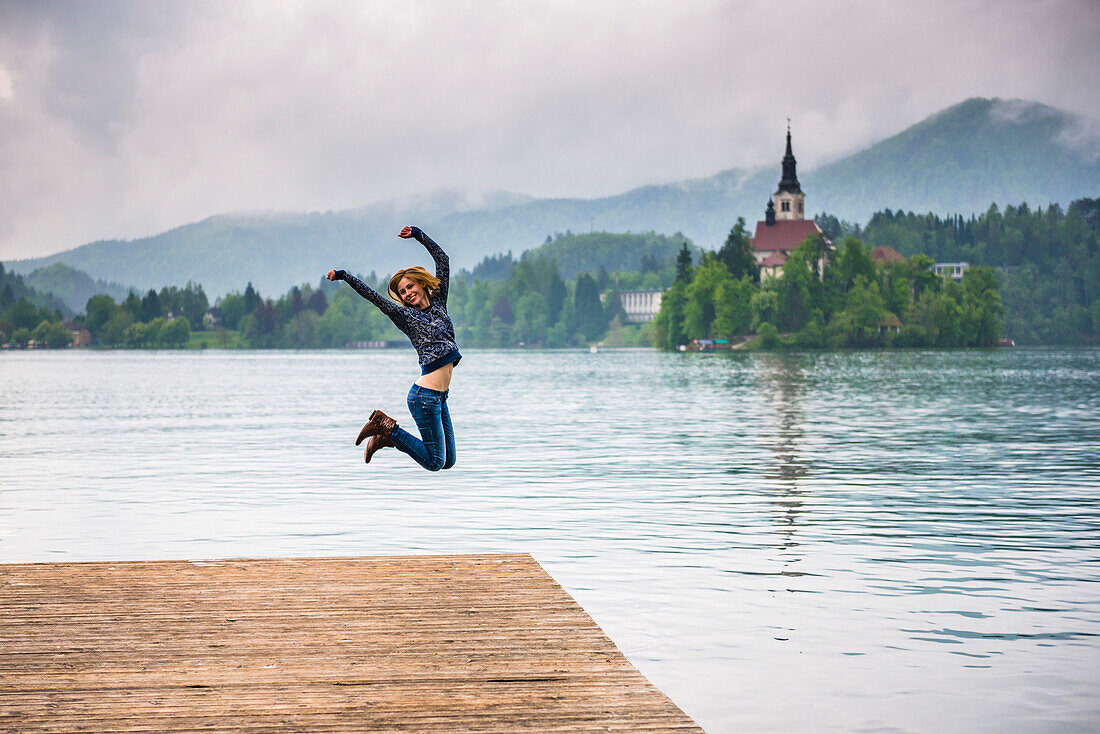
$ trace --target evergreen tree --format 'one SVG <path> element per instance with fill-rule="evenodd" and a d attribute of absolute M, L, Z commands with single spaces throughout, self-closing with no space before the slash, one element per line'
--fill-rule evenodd
<path fill-rule="evenodd" d="M 606 332 L 608 323 L 599 296 L 599 291 L 595 280 L 586 273 L 577 278 L 574 295 L 574 305 L 578 324 L 577 328 L 578 332 L 585 340 L 592 341 L 598 339 Z"/>
<path fill-rule="evenodd" d="M 155 290 L 150 289 L 146 295 L 142 298 L 141 304 L 140 321 L 145 322 L 150 322 L 162 315 L 159 296 Z"/>
<path fill-rule="evenodd" d="M 327 299 L 323 291 L 319 290 L 315 290 L 309 298 L 308 307 L 316 312 L 319 316 L 324 314 L 328 306 Z"/>
<path fill-rule="evenodd" d="M 262 301 L 259 295 L 254 289 L 250 281 L 248 283 L 244 295 L 244 310 L 246 314 L 254 312 L 257 307 L 261 305 Z"/>
<path fill-rule="evenodd" d="M 617 285 L 613 285 L 611 289 L 607 292 L 604 302 L 604 319 L 609 324 L 618 318 L 620 324 L 626 323 L 627 315 L 623 307 L 622 302 L 621 293 Z"/>
<path fill-rule="evenodd" d="M 737 281 L 747 274 L 755 280 L 759 280 L 759 268 L 752 250 L 750 241 L 743 217 L 738 217 L 735 225 L 731 230 L 725 242 L 718 252 L 718 258 L 725 266 L 728 272 Z"/>
<path fill-rule="evenodd" d="M 128 311 L 133 321 L 140 321 L 142 316 L 142 300 L 132 289 L 123 303 L 124 308 Z"/>
<path fill-rule="evenodd" d="M 676 262 L 676 272 L 675 281 L 686 283 L 690 281 L 693 269 L 692 256 L 686 241 L 685 241 L 677 255 Z"/>

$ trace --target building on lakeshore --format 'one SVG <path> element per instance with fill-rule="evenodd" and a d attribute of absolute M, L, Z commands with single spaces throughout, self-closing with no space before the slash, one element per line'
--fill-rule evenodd
<path fill-rule="evenodd" d="M 626 323 L 646 323 L 654 320 L 660 309 L 663 291 L 657 290 L 653 291 L 624 291 L 620 293 L 620 301 L 626 316 Z"/>
<path fill-rule="evenodd" d="M 931 266 L 936 275 L 946 278 L 950 278 L 957 282 L 961 282 L 964 274 L 970 267 L 968 262 L 959 262 L 955 263 L 936 263 Z"/>
<path fill-rule="evenodd" d="M 90 331 L 85 327 L 75 325 L 67 322 L 63 324 L 70 334 L 72 347 L 86 347 L 92 345 L 92 336 Z"/>
<path fill-rule="evenodd" d="M 888 246 L 878 246 L 871 253 L 871 258 L 874 263 L 878 265 L 889 265 L 907 262 L 907 258 L 895 249 Z"/>
<path fill-rule="evenodd" d="M 791 132 L 788 124 L 785 153 L 782 163 L 782 175 L 777 190 L 767 202 L 765 220 L 757 222 L 755 233 L 751 241 L 752 249 L 763 280 L 778 276 L 790 253 L 812 234 L 820 234 L 824 239 L 824 233 L 813 220 L 805 219 L 805 195 L 800 186 L 796 172 L 796 161 L 792 151 Z M 819 264 L 818 273 L 824 273 L 824 253 Z M 826 248 L 831 248 L 831 242 L 825 237 Z"/>

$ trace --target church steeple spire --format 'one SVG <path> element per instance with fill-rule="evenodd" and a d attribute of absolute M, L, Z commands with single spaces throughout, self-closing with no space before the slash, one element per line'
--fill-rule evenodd
<path fill-rule="evenodd" d="M 796 171 L 796 160 L 793 154 L 791 137 L 790 122 L 788 118 L 785 155 L 782 161 L 782 177 L 777 191 L 802 194 Z"/>
<path fill-rule="evenodd" d="M 777 189 L 772 198 L 774 203 L 776 220 L 804 220 L 804 194 L 800 186 L 796 172 L 796 161 L 793 155 L 790 122 L 788 118 L 785 154 L 782 161 L 782 177 Z"/>

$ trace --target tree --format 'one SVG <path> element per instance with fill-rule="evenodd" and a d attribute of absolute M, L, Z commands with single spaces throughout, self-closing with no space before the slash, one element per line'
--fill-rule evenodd
<path fill-rule="evenodd" d="M 758 331 L 762 323 L 773 323 L 778 314 L 778 298 L 775 290 L 763 289 L 755 293 L 750 300 L 750 306 L 752 313 L 752 327 Z"/>
<path fill-rule="evenodd" d="M 29 330 L 35 327 L 44 317 L 37 310 L 26 298 L 22 297 L 7 309 L 7 313 L 8 317 L 12 322 L 15 328 L 26 328 Z"/>
<path fill-rule="evenodd" d="M 861 242 L 854 238 L 847 238 L 844 242 L 841 252 L 838 258 L 838 268 L 840 279 L 840 289 L 842 293 L 847 293 L 857 277 L 862 277 L 867 281 L 873 280 L 875 273 L 874 263 L 870 256 L 870 250 Z"/>
<path fill-rule="evenodd" d="M 657 346 L 662 349 L 673 350 L 686 343 L 688 339 L 684 331 L 684 311 L 687 299 L 685 293 L 687 286 L 685 281 L 678 280 L 663 294 L 660 310 L 654 322 L 654 333 Z"/>
<path fill-rule="evenodd" d="M 244 295 L 244 313 L 252 313 L 263 301 L 249 280 Z"/>
<path fill-rule="evenodd" d="M 305 307 L 305 302 L 302 296 L 302 290 L 297 286 L 293 286 L 290 292 L 290 312 L 292 316 L 301 312 Z"/>
<path fill-rule="evenodd" d="M 328 305 L 327 299 L 323 291 L 319 290 L 314 290 L 308 302 L 308 307 L 313 310 L 319 316 L 324 314 Z"/>
<path fill-rule="evenodd" d="M 86 326 L 92 334 L 98 335 L 107 322 L 119 307 L 109 295 L 95 295 L 88 299 L 85 309 L 86 317 Z"/>
<path fill-rule="evenodd" d="M 627 315 L 623 306 L 621 292 L 616 283 L 605 294 L 603 303 L 604 307 L 604 316 L 609 324 L 617 318 L 620 325 L 626 322 Z"/>
<path fill-rule="evenodd" d="M 558 268 L 557 262 L 552 259 L 547 262 L 546 269 L 546 284 L 544 293 L 546 301 L 548 323 L 553 324 L 559 320 L 567 295 L 567 288 Z"/>
<path fill-rule="evenodd" d="M 718 289 L 722 286 L 733 281 L 724 263 L 717 257 L 712 256 L 704 259 L 703 263 L 695 269 L 685 293 L 687 299 L 684 308 L 684 330 L 689 337 L 708 338 L 711 334 L 711 327 L 717 313 L 716 306 L 716 297 Z"/>
<path fill-rule="evenodd" d="M 918 253 L 908 259 L 908 263 L 901 268 L 901 272 L 908 281 L 914 300 L 918 298 L 927 290 L 937 290 L 941 280 L 932 269 L 934 261 L 926 255 Z"/>
<path fill-rule="evenodd" d="M 141 314 L 139 320 L 145 322 L 150 322 L 162 315 L 160 300 L 156 290 L 150 289 L 146 295 L 142 298 L 141 305 Z"/>
<path fill-rule="evenodd" d="M 963 331 L 970 346 L 995 346 L 1000 337 L 1003 312 L 1000 295 L 992 270 L 984 267 L 972 267 L 965 273 L 962 281 L 964 322 Z"/>
<path fill-rule="evenodd" d="M 1089 227 L 1095 230 L 1100 229 L 1100 197 L 1096 198 L 1083 198 L 1072 202 L 1066 214 L 1079 216 L 1087 223 Z"/>
<path fill-rule="evenodd" d="M 596 283 L 591 276 L 584 274 L 577 278 L 574 295 L 574 301 L 578 326 L 578 332 L 585 340 L 592 341 L 598 339 L 606 332 L 608 323 L 599 296 L 599 291 Z"/>
<path fill-rule="evenodd" d="M 528 345 L 540 343 L 546 340 L 549 324 L 546 316 L 547 310 L 545 299 L 539 292 L 533 290 L 526 293 L 521 297 L 516 305 L 514 327 L 513 333 L 515 342 L 521 342 Z"/>
<path fill-rule="evenodd" d="M 743 216 L 738 218 L 718 253 L 718 258 L 726 267 L 730 275 L 737 281 L 748 274 L 754 280 L 759 280 L 759 268 L 752 250 L 750 240 Z"/>
<path fill-rule="evenodd" d="M 798 257 L 789 257 L 782 267 L 782 273 L 776 284 L 777 310 L 778 324 L 786 331 L 796 331 L 802 328 L 808 321 L 813 304 L 811 290 L 817 281 L 802 258 Z"/>
<path fill-rule="evenodd" d="M 317 341 L 318 325 L 320 318 L 313 308 L 304 308 L 289 320 L 283 332 L 282 339 L 283 346 L 291 348 L 306 349 L 318 346 Z"/>
<path fill-rule="evenodd" d="M 190 338 L 190 330 L 188 318 L 180 317 L 170 321 L 160 330 L 159 339 L 160 345 L 172 348 L 181 348 L 187 345 Z"/>
<path fill-rule="evenodd" d="M 134 318 L 129 310 L 124 307 L 119 307 L 114 311 L 100 330 L 97 336 L 101 344 L 112 346 L 123 344 L 126 331 L 134 322 Z"/>
<path fill-rule="evenodd" d="M 128 311 L 132 318 L 132 321 L 138 321 L 142 320 L 142 300 L 132 289 L 128 294 L 122 305 Z"/>
<path fill-rule="evenodd" d="M 228 329 L 237 329 L 240 321 L 242 317 L 254 310 L 255 306 L 251 310 L 247 308 L 248 301 L 246 297 L 238 293 L 232 293 L 227 295 L 218 301 L 218 306 L 222 313 L 222 325 Z"/>
<path fill-rule="evenodd" d="M 713 333 L 724 337 L 745 334 L 750 330 L 752 322 L 751 298 L 757 291 L 750 275 L 745 275 L 739 280 L 731 279 L 719 285 L 715 294 L 715 317 L 712 327 Z"/>
<path fill-rule="evenodd" d="M 53 322 L 42 320 L 38 325 L 31 333 L 31 339 L 40 344 L 43 344 L 50 348 L 60 348 L 68 346 L 72 342 L 72 337 L 68 329 L 58 322 Z"/>
<path fill-rule="evenodd" d="M 178 310 L 188 321 L 191 329 L 203 329 L 203 318 L 209 307 L 209 301 L 201 285 L 188 281 L 185 287 L 177 293 L 177 303 L 173 306 L 173 310 Z"/>
<path fill-rule="evenodd" d="M 758 344 L 760 348 L 768 350 L 777 349 L 781 344 L 777 329 L 772 323 L 764 322 L 758 326 Z"/>
<path fill-rule="evenodd" d="M 815 279 L 820 280 L 823 276 L 823 270 L 826 266 L 831 251 L 823 233 L 813 232 L 797 248 L 796 253 L 806 262 Z"/>
<path fill-rule="evenodd" d="M 690 280 L 693 268 L 691 251 L 685 241 L 677 254 L 676 263 L 676 274 L 675 278 L 676 282 L 687 282 Z"/>

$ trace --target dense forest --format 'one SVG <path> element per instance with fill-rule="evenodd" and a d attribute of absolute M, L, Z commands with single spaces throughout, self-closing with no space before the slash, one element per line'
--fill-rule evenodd
<path fill-rule="evenodd" d="M 460 343 L 469 347 L 574 346 L 601 339 L 620 346 L 650 345 L 650 333 L 640 326 L 626 324 L 618 293 L 623 290 L 662 290 L 674 281 L 672 257 L 677 247 L 670 238 L 654 234 L 567 233 L 549 236 L 544 246 L 515 260 L 510 254 L 487 257 L 471 271 L 460 271 L 452 277 L 449 306 Z M 120 301 L 105 293 L 89 297 L 83 314 L 72 319 L 73 328 L 86 327 L 100 346 L 126 348 L 218 347 L 231 346 L 254 348 L 330 348 L 365 342 L 405 344 L 406 339 L 379 310 L 346 286 L 321 280 L 316 287 L 304 283 L 275 298 L 265 298 L 251 285 L 220 297 L 212 309 L 202 286 L 189 282 L 184 288 L 166 287 L 140 295 L 132 291 Z M 559 271 L 557 256 L 562 254 L 581 273 L 568 280 Z M 385 292 L 386 281 L 373 272 L 361 278 L 378 292 Z M 604 266 L 618 263 L 632 269 L 620 272 Z M 693 248 L 682 236 L 678 246 Z M 14 328 L 0 334 L 7 342 Z M 20 327 L 31 317 L 20 317 Z"/>
<path fill-rule="evenodd" d="M 33 342 L 54 348 L 67 346 L 72 342 L 70 331 L 63 323 L 64 316 L 71 312 L 62 301 L 49 294 L 42 294 L 26 284 L 21 276 L 6 271 L 0 262 L 0 343 L 13 343 L 21 347 Z"/>
<path fill-rule="evenodd" d="M 202 287 L 189 282 L 184 288 L 164 287 L 158 292 L 151 289 L 141 298 L 132 289 L 122 303 L 116 303 L 112 297 L 105 294 L 95 295 L 88 300 L 81 325 L 88 328 L 100 345 L 131 348 L 177 348 L 186 346 L 189 342 L 191 330 L 203 328 L 205 315 L 210 305 Z"/>
<path fill-rule="evenodd" d="M 572 252 L 570 261 L 581 272 L 573 278 L 564 277 L 555 258 L 535 251 L 515 260 L 510 253 L 486 257 L 471 271 L 461 271 L 453 275 L 448 306 L 460 343 L 468 347 L 575 346 L 601 339 L 617 345 L 650 345 L 649 334 L 640 326 L 626 325 L 618 294 L 621 290 L 660 289 L 672 283 L 674 274 L 671 259 L 660 256 L 676 250 L 667 237 L 649 234 L 639 235 L 600 233 L 577 235 L 566 233 L 549 237 L 544 247 L 555 254 Z M 243 293 L 231 293 L 218 301 L 219 327 L 236 331 L 244 347 L 329 348 L 364 342 L 394 342 L 401 345 L 407 341 L 380 311 L 345 285 L 321 281 L 316 288 L 304 284 L 275 299 L 264 299 L 249 285 Z M 385 293 L 386 280 L 373 272 L 361 278 L 375 290 Z M 637 265 L 630 271 L 609 271 L 605 264 Z"/>
<path fill-rule="evenodd" d="M 1004 334 L 1022 344 L 1100 344 L 1100 199 L 1083 199 L 1074 201 L 1065 212 L 1056 204 L 1043 209 L 1031 209 L 1025 204 L 1006 207 L 1002 213 L 995 204 L 980 216 L 962 217 L 885 211 L 875 214 L 863 230 L 863 239 L 873 246 L 888 245 L 907 255 L 922 253 L 939 262 L 963 262 L 993 268 L 1004 300 Z"/>

